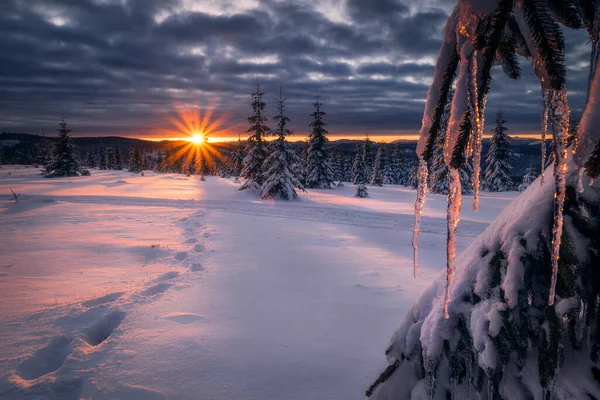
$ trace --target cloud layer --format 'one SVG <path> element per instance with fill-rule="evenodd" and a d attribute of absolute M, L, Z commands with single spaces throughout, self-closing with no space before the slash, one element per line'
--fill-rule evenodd
<path fill-rule="evenodd" d="M 40 132 L 52 132 L 63 113 L 77 134 L 89 134 L 143 136 L 159 135 L 172 126 L 167 119 L 182 104 L 214 108 L 214 115 L 224 116 L 222 127 L 231 134 L 243 133 L 245 118 L 250 112 L 248 95 L 258 76 L 269 103 L 282 86 L 289 103 L 289 112 L 298 134 L 306 134 L 314 94 L 319 94 L 327 112 L 330 133 L 339 134 L 414 134 L 419 128 L 424 101 L 451 1 L 385 0 L 370 1 L 358 0 L 297 1 L 205 0 L 3 0 L 0 4 L 0 130 Z M 527 61 L 523 60 L 524 78 L 516 83 L 504 77 L 500 69 L 496 70 L 489 104 L 491 114 L 500 106 L 505 110 L 509 125 L 515 132 L 535 132 L 539 125 L 540 103 L 539 83 L 528 71 Z M 567 32 L 569 86 L 573 108 L 580 113 L 585 95 L 589 46 L 585 47 L 585 32 Z"/>

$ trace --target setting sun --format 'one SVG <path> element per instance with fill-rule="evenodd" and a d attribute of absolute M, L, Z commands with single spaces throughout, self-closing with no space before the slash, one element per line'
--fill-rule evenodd
<path fill-rule="evenodd" d="M 196 133 L 186 139 L 190 142 L 197 145 L 201 145 L 205 143 L 207 140 L 207 138 L 203 135 L 199 133 Z"/>

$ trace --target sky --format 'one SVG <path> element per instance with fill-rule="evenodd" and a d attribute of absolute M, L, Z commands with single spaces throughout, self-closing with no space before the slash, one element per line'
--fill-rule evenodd
<path fill-rule="evenodd" d="M 416 138 L 446 19 L 456 1 L 448 0 L 201 0 L 0 0 L 0 131 L 54 134 L 63 115 L 76 136 L 124 136 L 144 138 L 184 137 L 192 131 L 205 129 L 213 139 L 246 136 L 246 119 L 251 113 L 249 94 L 259 79 L 267 105 L 266 114 L 270 119 L 275 113 L 274 100 L 282 89 L 297 141 L 307 136 L 315 94 L 320 96 L 332 139 L 370 136 L 377 140 Z M 488 101 L 487 128 L 500 107 L 513 134 L 530 134 L 539 132 L 541 100 L 539 81 L 532 75 L 529 61 L 521 59 L 523 78 L 511 82 L 497 66 L 493 73 L 492 93 Z M 566 31 L 568 80 L 571 107 L 575 115 L 581 115 L 586 91 L 590 46 L 583 31 Z"/>

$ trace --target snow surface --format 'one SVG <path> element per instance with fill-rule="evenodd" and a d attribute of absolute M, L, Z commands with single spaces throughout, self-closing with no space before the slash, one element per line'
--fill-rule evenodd
<path fill-rule="evenodd" d="M 397 186 L 369 187 L 369 199 L 356 198 L 354 184 L 330 190 L 310 190 L 295 202 L 260 200 L 254 191 L 239 192 L 233 180 L 210 177 L 203 183 L 196 176 L 146 173 L 145 177 L 125 172 L 92 170 L 91 177 L 45 179 L 33 168 L 4 166 L 0 171 L 0 294 L 0 399 L 31 399 L 359 399 L 381 371 L 381 355 L 398 320 L 445 267 L 446 196 L 430 194 L 423 214 L 420 244 L 420 278 L 413 281 L 411 239 L 415 191 Z M 470 244 L 518 193 L 484 194 L 479 213 L 464 210 L 458 230 L 458 252 Z M 18 203 L 9 201 L 10 188 L 22 194 Z"/>

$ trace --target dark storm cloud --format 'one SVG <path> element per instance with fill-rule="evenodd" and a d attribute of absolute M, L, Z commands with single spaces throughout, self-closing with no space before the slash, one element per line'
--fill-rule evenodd
<path fill-rule="evenodd" d="M 290 99 L 289 110 L 298 134 L 306 133 L 313 95 L 320 94 L 327 110 L 330 133 L 416 132 L 419 127 L 424 102 L 444 24 L 451 7 L 450 1 L 383 0 L 371 1 L 357 0 L 331 1 L 321 8 L 307 0 L 288 1 L 262 0 L 257 6 L 232 8 L 216 10 L 214 6 L 224 2 L 174 0 L 1 0 L 0 5 L 0 130 L 50 132 L 61 114 L 67 117 L 76 133 L 150 135 L 154 129 L 166 127 L 165 116 L 180 103 L 213 104 L 218 112 L 226 113 L 230 124 L 240 130 L 249 111 L 248 95 L 258 75 L 269 103 L 282 85 Z M 524 80 L 514 82 L 495 71 L 489 114 L 499 105 L 507 111 L 507 118 L 516 131 L 537 129 L 539 118 L 539 85 L 523 61 Z M 588 53 L 583 32 L 567 33 L 571 102 L 578 111 L 585 97 Z"/>

